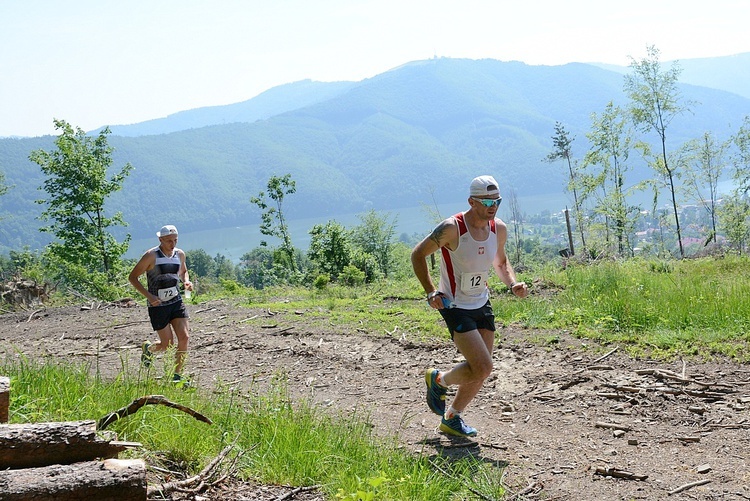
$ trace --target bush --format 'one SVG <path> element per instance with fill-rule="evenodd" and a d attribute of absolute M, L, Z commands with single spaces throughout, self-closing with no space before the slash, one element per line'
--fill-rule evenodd
<path fill-rule="evenodd" d="M 340 283 L 351 286 L 356 286 L 364 284 L 366 276 L 365 272 L 352 265 L 347 265 L 339 276 Z"/>
<path fill-rule="evenodd" d="M 330 275 L 324 273 L 318 275 L 314 280 L 313 284 L 315 288 L 321 290 L 325 289 L 331 280 Z"/>

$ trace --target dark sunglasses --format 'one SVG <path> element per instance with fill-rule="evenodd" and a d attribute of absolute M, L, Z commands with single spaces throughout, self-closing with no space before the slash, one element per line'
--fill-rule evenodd
<path fill-rule="evenodd" d="M 494 206 L 498 206 L 500 205 L 502 201 L 502 197 L 500 197 L 496 199 L 485 199 L 473 197 L 470 197 L 474 200 L 479 202 L 484 206 L 488 208 L 490 208 Z"/>

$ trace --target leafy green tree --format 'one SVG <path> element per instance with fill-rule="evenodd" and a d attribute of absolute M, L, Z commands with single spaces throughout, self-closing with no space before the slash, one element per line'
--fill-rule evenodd
<path fill-rule="evenodd" d="M 750 228 L 747 221 L 750 217 L 750 202 L 747 198 L 735 193 L 725 198 L 717 210 L 719 217 L 719 226 L 725 235 L 731 247 L 735 249 L 741 255 L 747 244 L 748 237 L 750 234 Z"/>
<path fill-rule="evenodd" d="M 274 263 L 274 251 L 265 247 L 257 247 L 241 256 L 238 268 L 238 276 L 243 284 L 260 290 L 268 286 L 273 285 L 274 277 L 272 271 Z"/>
<path fill-rule="evenodd" d="M 555 122 L 555 134 L 552 138 L 553 144 L 553 151 L 547 155 L 546 159 L 549 163 L 559 160 L 565 160 L 568 171 L 568 180 L 567 189 L 573 194 L 574 200 L 574 207 L 576 222 L 580 233 L 581 243 L 583 249 L 584 255 L 587 254 L 584 227 L 584 220 L 583 209 L 584 197 L 580 196 L 579 192 L 582 187 L 582 180 L 578 169 L 572 158 L 572 144 L 574 140 L 561 122 Z M 572 255 L 575 249 L 570 249 Z"/>
<path fill-rule="evenodd" d="M 729 144 L 717 140 L 711 132 L 706 132 L 701 139 L 688 142 L 685 147 L 689 154 L 686 172 L 686 181 L 684 187 L 692 198 L 696 199 L 708 214 L 711 226 L 710 234 L 706 240 L 706 244 L 712 241 L 716 242 L 717 228 L 717 206 L 719 198 L 718 187 L 719 180 L 721 179 L 728 164 L 727 155 Z"/>
<path fill-rule="evenodd" d="M 217 276 L 216 269 L 216 263 L 206 251 L 202 249 L 198 249 L 194 250 L 185 251 L 186 257 L 186 263 L 191 276 L 210 278 Z"/>
<path fill-rule="evenodd" d="M 630 246 L 626 245 L 629 234 L 634 230 L 635 216 L 640 212 L 634 207 L 629 207 L 627 203 L 628 192 L 625 188 L 625 178 L 629 167 L 627 163 L 632 142 L 632 138 L 627 128 L 627 119 L 622 110 L 610 101 L 601 115 L 592 114 L 592 126 L 590 132 L 586 134 L 591 146 L 584 159 L 584 168 L 590 170 L 596 166 L 600 170 L 596 173 L 587 175 L 585 185 L 587 190 L 592 192 L 597 199 L 594 211 L 604 218 L 606 240 L 609 244 L 609 235 L 612 234 L 617 246 L 617 254 L 623 256 L 631 253 Z"/>
<path fill-rule="evenodd" d="M 291 178 L 291 174 L 287 174 L 281 177 L 272 176 L 267 183 L 267 192 L 261 192 L 257 197 L 253 197 L 249 200 L 263 211 L 261 215 L 262 220 L 260 230 L 263 235 L 272 236 L 282 239 L 282 246 L 290 271 L 296 271 L 295 252 L 283 211 L 283 203 L 285 195 L 296 193 L 296 183 Z M 275 202 L 275 207 L 269 205 L 267 197 Z"/>
<path fill-rule="evenodd" d="M 374 209 L 357 216 L 362 223 L 352 229 L 351 238 L 353 246 L 362 253 L 372 256 L 377 264 L 377 269 L 383 276 L 388 277 L 391 267 L 392 251 L 394 243 L 395 227 L 397 218 L 394 216 L 390 221 L 388 215 L 378 215 Z M 362 255 L 356 256 L 363 264 L 368 260 Z M 368 274 L 367 270 L 360 268 Z"/>
<path fill-rule="evenodd" d="M 630 67 L 634 72 L 625 76 L 625 91 L 630 100 L 629 109 L 632 120 L 637 129 L 644 133 L 653 132 L 657 134 L 660 141 L 660 154 L 651 156 L 651 148 L 642 143 L 642 149 L 646 157 L 652 157 L 649 163 L 656 172 L 667 180 L 670 193 L 681 259 L 685 257 L 677 208 L 676 187 L 677 165 L 671 165 L 667 150 L 667 129 L 675 117 L 688 110 L 687 103 L 683 105 L 677 82 L 682 70 L 676 61 L 668 70 L 663 70 L 659 59 L 660 51 L 653 46 L 648 46 L 646 57 L 640 60 L 631 59 Z"/>
<path fill-rule="evenodd" d="M 110 130 L 106 128 L 95 138 L 88 136 L 79 128 L 75 129 L 65 121 L 55 120 L 55 127 L 62 132 L 55 141 L 57 149 L 52 151 L 37 150 L 31 152 L 29 159 L 38 164 L 47 177 L 42 188 L 48 194 L 48 198 L 36 202 L 46 206 L 39 219 L 52 222 L 40 230 L 54 234 L 58 240 L 48 246 L 46 254 L 52 264 L 64 266 L 62 272 L 69 278 L 77 277 L 75 281 L 86 283 L 84 276 L 88 273 L 103 273 L 108 280 L 114 279 L 121 270 L 121 256 L 127 251 L 130 239 L 130 234 L 119 244 L 108 230 L 115 226 L 126 226 L 120 211 L 108 218 L 105 209 L 105 201 L 113 193 L 120 190 L 125 179 L 132 169 L 131 165 L 127 164 L 108 179 L 108 171 L 113 162 L 111 155 L 113 150 L 106 141 Z M 93 288 L 101 292 L 102 281 Z"/>
<path fill-rule="evenodd" d="M 213 260 L 214 262 L 213 269 L 217 279 L 235 279 L 235 269 L 234 265 L 231 260 L 222 254 L 217 253 Z"/>
<path fill-rule="evenodd" d="M 334 280 L 341 274 L 346 266 L 350 264 L 351 260 L 351 245 L 348 233 L 344 227 L 335 221 L 329 221 L 324 225 L 314 225 L 309 232 L 311 239 L 307 254 L 310 260 L 315 263 L 320 271 L 327 274 Z"/>

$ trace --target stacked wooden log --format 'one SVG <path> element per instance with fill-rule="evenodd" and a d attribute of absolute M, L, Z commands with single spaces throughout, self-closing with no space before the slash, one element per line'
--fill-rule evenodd
<path fill-rule="evenodd" d="M 143 460 L 121 460 L 116 457 L 123 450 L 140 444 L 118 442 L 113 432 L 96 432 L 96 421 L 60 422 L 21 424 L 8 424 L 10 384 L 8 378 L 0 377 L 0 500 L 9 501 L 33 499 L 37 501 L 97 499 L 110 501 L 143 500 L 147 498 L 146 466 Z"/>

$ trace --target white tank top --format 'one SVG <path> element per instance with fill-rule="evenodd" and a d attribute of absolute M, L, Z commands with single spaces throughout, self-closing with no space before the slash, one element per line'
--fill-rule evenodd
<path fill-rule="evenodd" d="M 453 216 L 459 228 L 459 239 L 455 250 L 442 247 L 441 276 L 438 289 L 454 303 L 456 307 L 467 309 L 474 309 L 482 307 L 489 300 L 489 290 L 487 284 L 487 280 L 497 249 L 496 225 L 494 219 L 488 222 L 489 230 L 487 240 L 480 242 L 473 239 L 464 220 L 466 214 L 462 212 Z"/>

